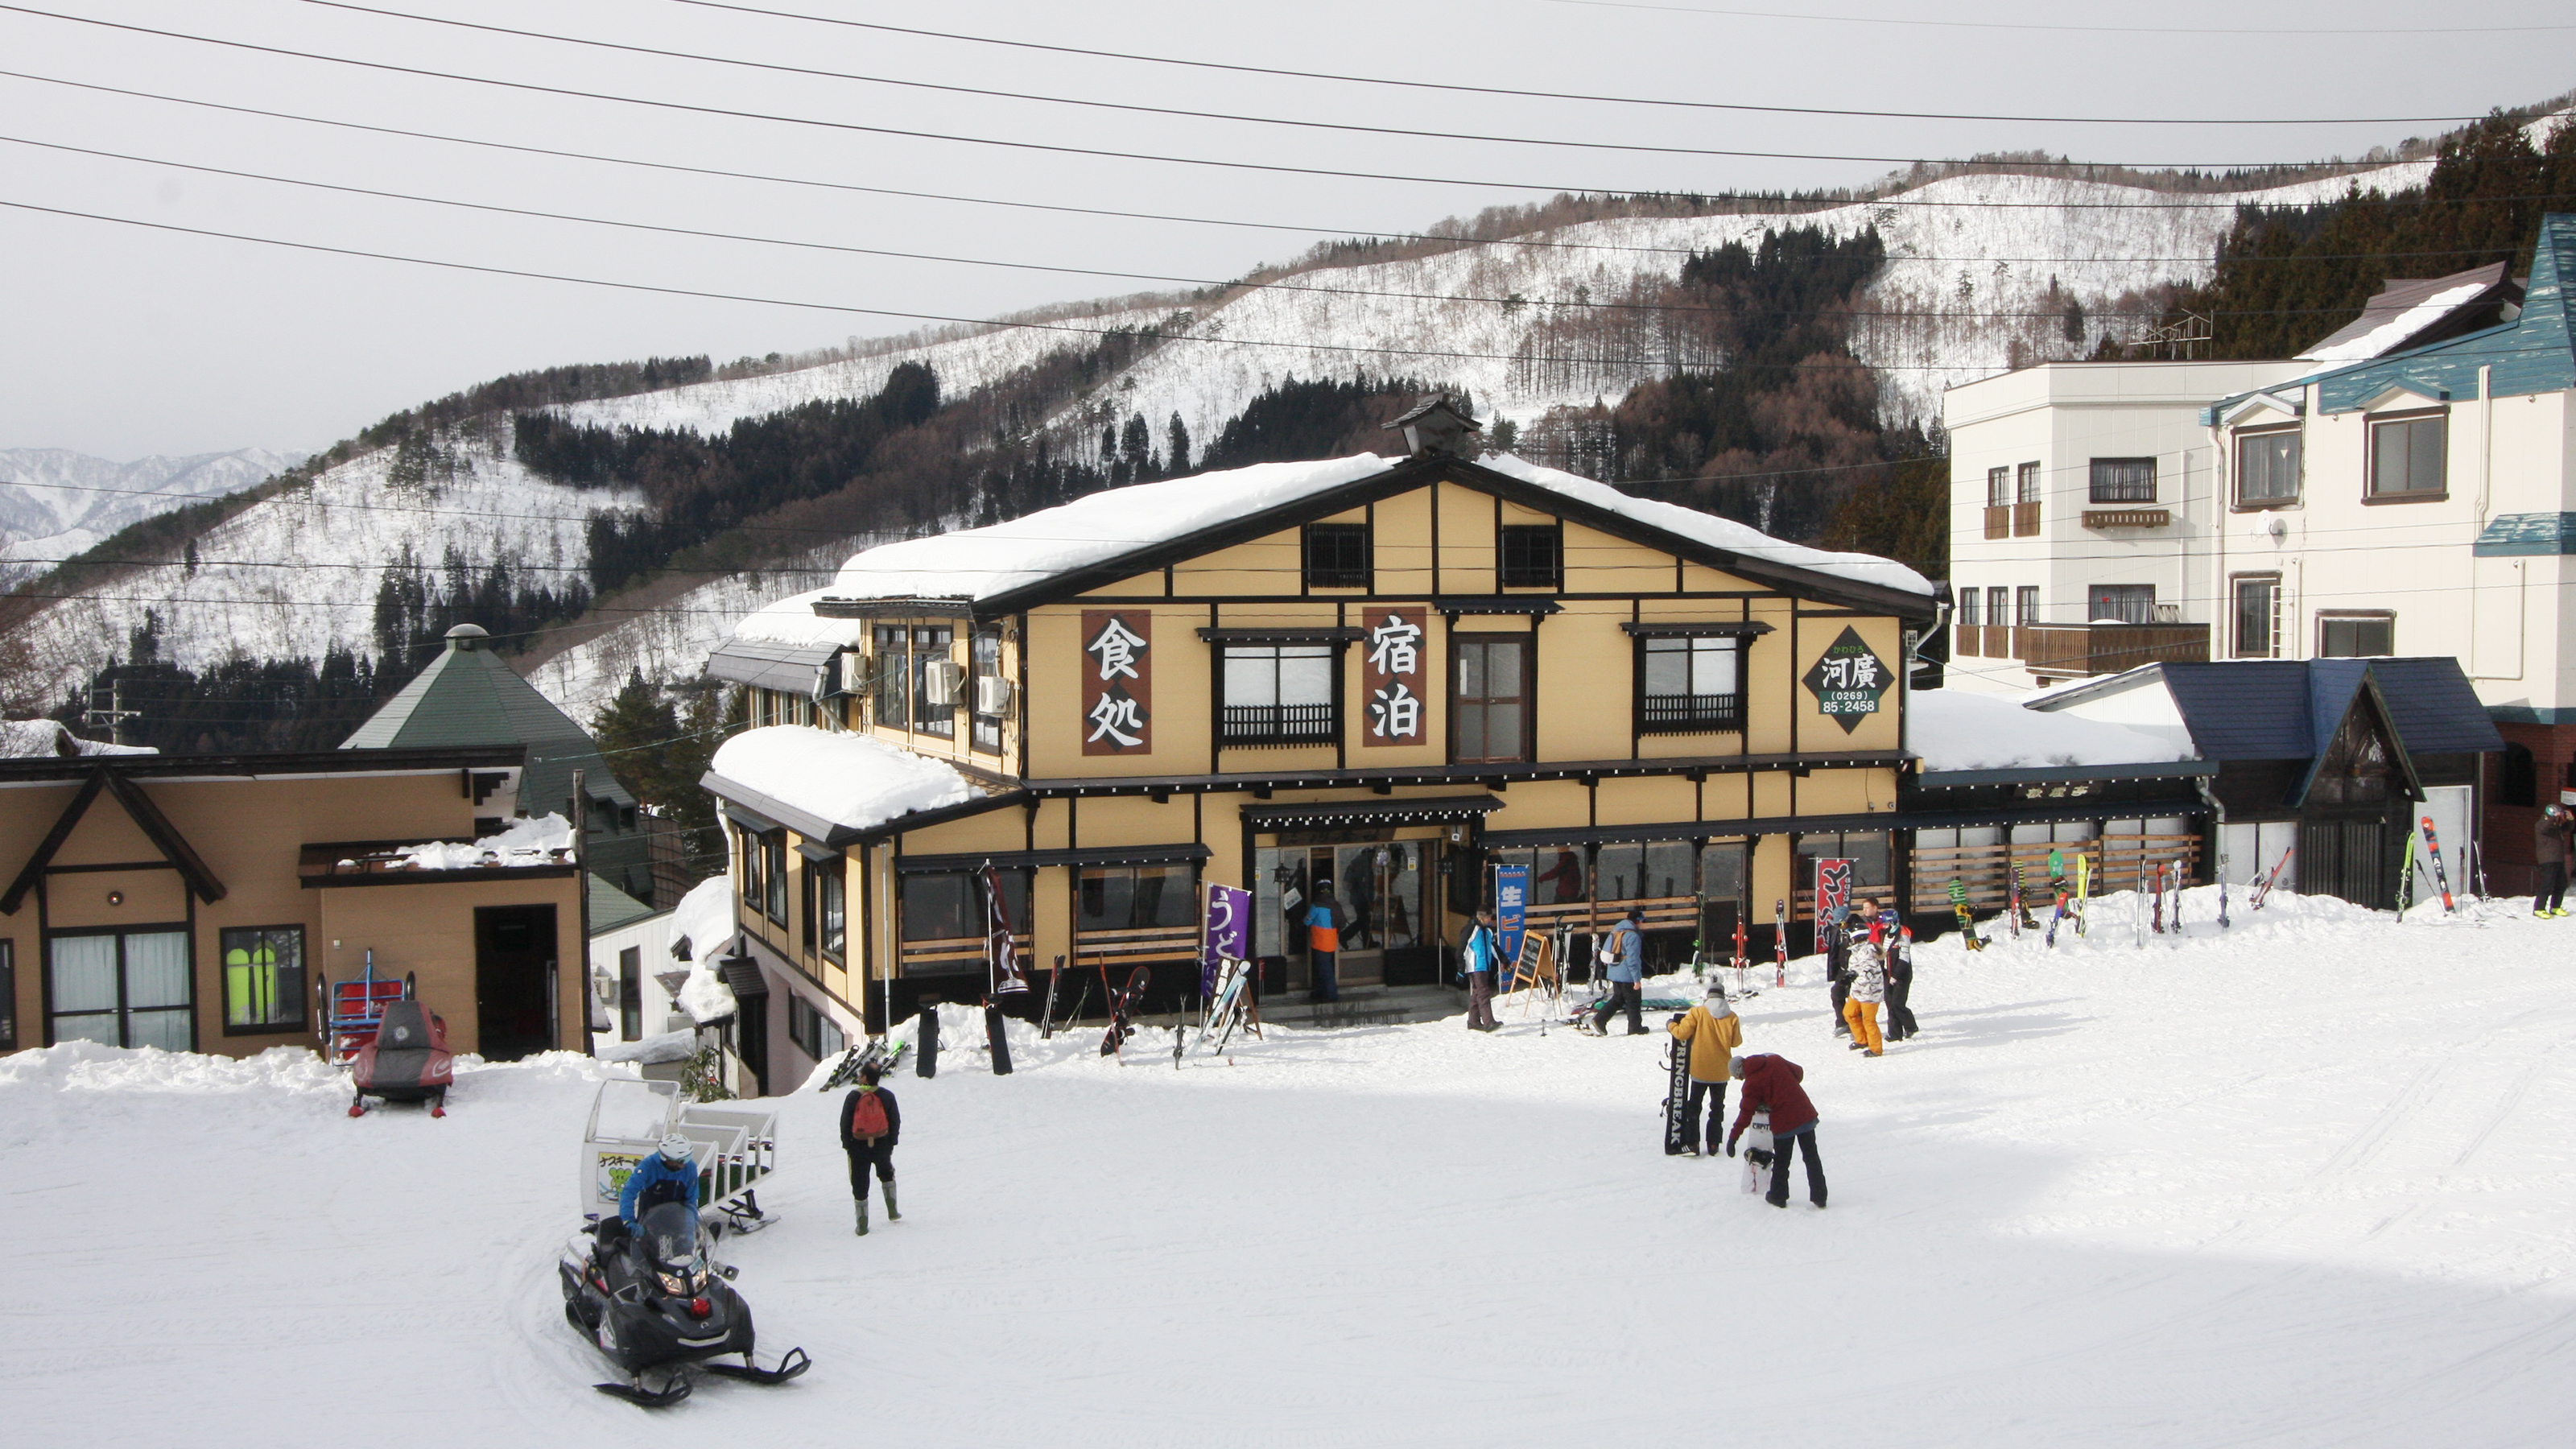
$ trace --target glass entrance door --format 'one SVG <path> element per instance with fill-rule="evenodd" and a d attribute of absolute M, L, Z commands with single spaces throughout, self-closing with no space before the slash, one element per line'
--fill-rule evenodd
<path fill-rule="evenodd" d="M 1313 871 L 1332 882 L 1345 917 L 1339 969 L 1343 984 L 1387 983 L 1390 952 L 1400 967 L 1411 965 L 1410 956 L 1427 940 L 1422 922 L 1425 842 L 1397 841 L 1384 843 L 1316 848 Z"/>
<path fill-rule="evenodd" d="M 47 942 L 52 1041 L 91 1039 L 108 1045 L 186 1051 L 194 1046 L 189 937 L 184 930 L 56 936 Z"/>

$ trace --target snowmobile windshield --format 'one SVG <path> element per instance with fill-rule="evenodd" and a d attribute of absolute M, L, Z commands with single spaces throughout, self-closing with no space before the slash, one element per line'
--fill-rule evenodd
<path fill-rule="evenodd" d="M 659 1267 L 684 1268 L 693 1264 L 698 1256 L 698 1225 L 696 1211 L 683 1203 L 662 1203 L 642 1214 L 638 1233 L 652 1262 Z"/>

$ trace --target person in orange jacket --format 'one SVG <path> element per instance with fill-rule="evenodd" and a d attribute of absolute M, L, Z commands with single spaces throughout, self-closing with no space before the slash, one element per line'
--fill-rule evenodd
<path fill-rule="evenodd" d="M 1711 980 L 1704 1001 L 1668 1024 L 1668 1031 L 1688 1053 L 1688 1092 L 1684 1112 L 1684 1156 L 1701 1156 L 1703 1101 L 1706 1101 L 1705 1153 L 1717 1155 L 1724 1135 L 1724 1106 L 1730 1058 L 1743 1042 L 1741 1021 L 1726 1003 L 1722 982 Z"/>

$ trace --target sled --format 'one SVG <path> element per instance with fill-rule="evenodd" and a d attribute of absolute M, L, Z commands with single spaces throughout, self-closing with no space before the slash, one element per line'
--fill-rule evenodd
<path fill-rule="evenodd" d="M 721 1214 L 726 1229 L 736 1233 L 757 1232 L 777 1221 L 757 1206 L 756 1189 L 775 1170 L 776 1110 L 743 1103 L 682 1103 L 677 1082 L 614 1078 L 599 1084 L 585 1136 L 581 1162 L 580 1202 L 582 1212 L 615 1215 L 627 1176 L 673 1132 L 689 1139 L 699 1176 L 698 1206 L 703 1214 Z"/>

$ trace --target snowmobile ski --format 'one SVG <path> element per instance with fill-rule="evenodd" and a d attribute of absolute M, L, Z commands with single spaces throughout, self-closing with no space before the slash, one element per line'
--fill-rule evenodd
<path fill-rule="evenodd" d="M 596 1390 L 644 1408 L 661 1408 L 676 1404 L 689 1397 L 693 1387 L 686 1374 L 674 1371 L 660 1391 L 644 1387 L 644 1375 L 639 1373 L 628 1383 L 601 1383 L 593 1385 Z"/>
<path fill-rule="evenodd" d="M 2430 862 L 2435 883 L 2447 914 L 2456 914 L 2456 904 L 2447 876 L 2447 871 L 2439 849 L 2434 821 L 2430 816 L 2424 816 L 2420 821 L 2426 855 Z"/>
<path fill-rule="evenodd" d="M 713 1361 L 702 1363 L 698 1367 L 710 1374 L 763 1385 L 778 1385 L 798 1377 L 811 1367 L 811 1359 L 800 1346 L 789 1350 L 775 1367 L 761 1369 L 747 1352 L 741 1364 Z"/>

